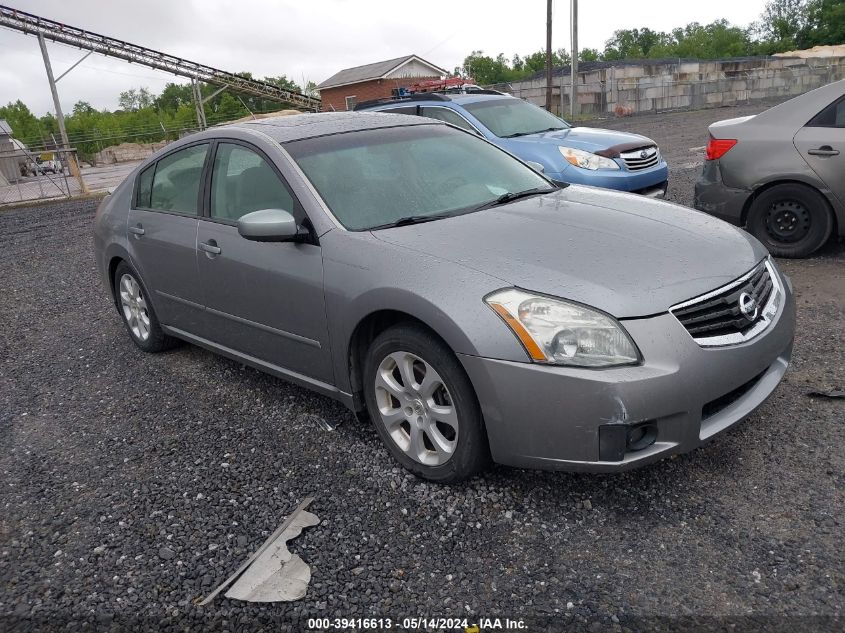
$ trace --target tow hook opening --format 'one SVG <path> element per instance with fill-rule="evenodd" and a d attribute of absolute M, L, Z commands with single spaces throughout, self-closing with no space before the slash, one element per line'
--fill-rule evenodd
<path fill-rule="evenodd" d="M 648 422 L 632 427 L 628 431 L 626 441 L 627 452 L 634 452 L 642 450 L 652 445 L 656 441 L 657 433 L 657 425 L 653 422 Z"/>

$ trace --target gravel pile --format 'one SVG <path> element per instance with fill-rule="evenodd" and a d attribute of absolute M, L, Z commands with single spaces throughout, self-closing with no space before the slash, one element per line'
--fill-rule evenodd
<path fill-rule="evenodd" d="M 806 397 L 810 389 L 845 387 L 844 318 L 836 297 L 813 288 L 841 288 L 845 248 L 834 244 L 815 260 L 785 264 L 798 292 L 799 325 L 794 367 L 770 401 L 742 425 L 699 451 L 620 476 L 528 472 L 499 468 L 460 486 L 446 487 L 420 482 L 395 466 L 373 430 L 331 401 L 188 345 L 162 355 L 145 355 L 131 344 L 95 273 L 90 234 L 95 201 L 0 211 L 0 629 L 129 630 L 238 629 L 304 630 L 312 617 L 406 617 L 525 618 L 534 630 L 633 630 L 660 625 L 675 630 L 723 626 L 714 616 L 733 616 L 738 629 L 841 630 L 845 583 L 843 554 L 845 403 Z M 323 521 L 289 544 L 312 568 L 307 597 L 296 603 L 256 605 L 219 598 L 203 609 L 193 603 L 234 570 L 306 495 L 316 499 L 311 508 Z M 628 128 L 652 134 L 647 116 L 624 122 Z M 676 199 L 690 202 L 689 186 L 680 181 Z M 323 430 L 320 420 L 343 423 L 334 431 Z M 673 147 L 668 129 L 663 152 L 687 150 Z"/>

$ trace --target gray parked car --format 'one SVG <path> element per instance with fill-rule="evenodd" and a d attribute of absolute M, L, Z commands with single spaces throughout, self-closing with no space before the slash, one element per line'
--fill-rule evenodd
<path fill-rule="evenodd" d="M 488 141 L 438 121 L 401 115 L 328 113 L 275 118 L 212 129 L 175 142 L 143 163 L 98 209 L 95 224 L 96 264 L 135 345 L 148 352 L 165 351 L 179 338 L 335 398 L 357 412 L 366 409 L 386 447 L 403 466 L 430 480 L 453 481 L 479 471 L 490 459 L 509 466 L 615 472 L 690 450 L 744 418 L 767 398 L 786 371 L 792 348 L 795 312 L 790 285 L 756 239 L 726 223 L 675 205 L 623 193 L 573 185 L 560 187 Z"/>
<path fill-rule="evenodd" d="M 735 224 L 747 227 L 774 255 L 786 257 L 805 257 L 817 250 L 835 233 L 845 236 L 845 79 L 806 93 L 757 115 L 721 121 L 711 125 L 704 169 L 695 187 L 695 207 Z"/>

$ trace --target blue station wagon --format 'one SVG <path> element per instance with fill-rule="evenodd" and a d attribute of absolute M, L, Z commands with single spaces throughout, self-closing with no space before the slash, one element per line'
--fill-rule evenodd
<path fill-rule="evenodd" d="M 668 182 L 668 167 L 654 141 L 638 134 L 587 127 L 574 127 L 543 109 L 515 97 L 491 91 L 465 93 L 442 93 L 434 92 L 413 94 L 409 97 L 359 104 L 355 110 L 377 111 L 416 115 L 441 120 L 479 135 L 523 160 L 540 166 L 547 177 L 558 182 L 589 185 L 658 197 L 664 197 Z"/>

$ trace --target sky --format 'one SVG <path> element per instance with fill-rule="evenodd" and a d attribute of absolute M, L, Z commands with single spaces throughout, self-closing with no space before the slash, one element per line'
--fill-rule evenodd
<path fill-rule="evenodd" d="M 232 72 L 249 71 L 256 77 L 286 75 L 301 85 L 305 81 L 321 82 L 341 69 L 414 53 L 443 68 L 453 70 L 475 49 L 491 55 L 527 54 L 545 48 L 546 4 L 543 0 L 429 0 L 419 4 L 394 0 L 135 0 L 1 0 L 14 8 Z M 758 19 L 766 0 L 710 0 L 706 2 L 651 0 L 580 0 L 579 5 L 579 46 L 601 49 L 616 29 L 643 27 L 664 31 L 696 21 L 704 24 L 723 18 L 743 27 Z M 57 83 L 63 111 L 70 112 L 74 103 L 83 99 L 98 109 L 116 109 L 120 91 L 143 86 L 158 94 L 167 82 L 185 82 L 185 78 L 93 54 Z M 0 105 L 20 99 L 39 116 L 54 109 L 37 38 L 0 27 Z M 554 0 L 553 48 L 570 48 L 569 0 Z M 48 50 L 56 77 L 86 52 L 48 41 Z"/>

